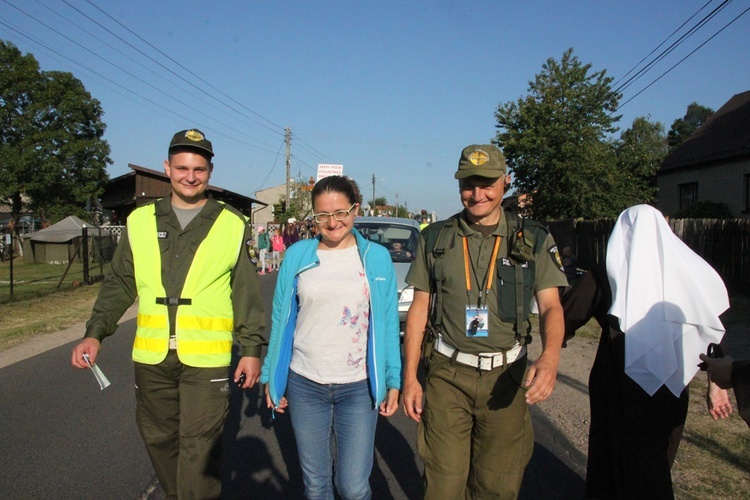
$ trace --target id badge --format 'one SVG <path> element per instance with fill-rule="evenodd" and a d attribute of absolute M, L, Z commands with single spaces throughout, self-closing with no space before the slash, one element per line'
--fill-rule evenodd
<path fill-rule="evenodd" d="M 466 308 L 466 337 L 488 337 L 488 308 L 485 306 L 479 308 L 468 306 Z"/>

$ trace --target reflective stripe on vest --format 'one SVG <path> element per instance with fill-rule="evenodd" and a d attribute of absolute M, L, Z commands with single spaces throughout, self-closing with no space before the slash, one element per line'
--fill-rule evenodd
<path fill-rule="evenodd" d="M 186 278 L 181 297 L 189 299 L 191 303 L 178 306 L 176 320 L 177 351 L 180 361 L 186 365 L 196 367 L 211 367 L 228 366 L 231 360 L 233 317 L 231 297 L 231 272 L 244 245 L 244 220 L 225 208 L 218 216 L 205 239 L 199 245 Z M 133 360 L 147 364 L 158 364 L 166 358 L 169 346 L 169 319 L 168 306 L 156 303 L 157 298 L 167 296 L 161 280 L 161 255 L 156 227 L 155 206 L 151 204 L 137 209 L 128 217 L 127 228 L 134 261 L 135 277 L 139 300 L 136 335 L 133 348 Z"/>

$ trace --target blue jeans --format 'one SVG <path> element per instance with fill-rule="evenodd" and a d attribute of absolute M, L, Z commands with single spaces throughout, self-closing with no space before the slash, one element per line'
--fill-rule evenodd
<path fill-rule="evenodd" d="M 374 450 L 374 438 L 378 413 L 371 398 L 367 380 L 345 384 L 318 384 L 290 370 L 286 393 L 292 425 L 294 430 L 304 481 L 306 498 L 333 500 L 332 470 L 335 462 L 335 483 L 338 493 L 345 499 L 371 499 L 369 477 L 372 469 Z M 335 447 L 335 461 L 332 455 Z"/>

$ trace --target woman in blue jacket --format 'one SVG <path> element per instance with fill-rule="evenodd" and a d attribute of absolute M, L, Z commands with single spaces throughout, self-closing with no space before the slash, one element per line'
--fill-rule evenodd
<path fill-rule="evenodd" d="M 319 234 L 316 238 L 300 241 L 287 249 L 279 274 L 274 297 L 272 328 L 268 351 L 262 369 L 261 380 L 265 385 L 267 406 L 281 413 L 288 406 L 297 443 L 307 499 L 333 499 L 333 481 L 342 498 L 371 498 L 369 479 L 372 467 L 375 429 L 378 413 L 387 416 L 393 415 L 398 406 L 401 367 L 396 276 L 388 249 L 365 240 L 353 226 L 362 199 L 356 182 L 343 176 L 330 176 L 319 181 L 312 190 L 314 218 Z"/>

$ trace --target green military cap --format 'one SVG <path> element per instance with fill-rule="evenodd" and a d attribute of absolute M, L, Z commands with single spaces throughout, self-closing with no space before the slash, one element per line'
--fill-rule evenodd
<path fill-rule="evenodd" d="M 454 176 L 457 180 L 472 176 L 478 176 L 492 178 L 498 178 L 506 173 L 506 161 L 501 151 L 495 145 L 470 145 L 463 149 L 457 170 Z"/>
<path fill-rule="evenodd" d="M 193 148 L 201 150 L 208 153 L 210 158 L 214 156 L 211 142 L 206 139 L 204 134 L 198 129 L 193 129 L 183 130 L 175 134 L 172 139 L 169 146 L 169 152 L 171 153 L 174 148 Z"/>

